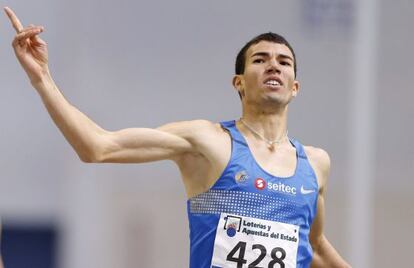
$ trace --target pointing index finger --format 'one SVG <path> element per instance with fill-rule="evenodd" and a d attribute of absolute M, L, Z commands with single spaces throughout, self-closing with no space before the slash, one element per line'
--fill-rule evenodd
<path fill-rule="evenodd" d="M 13 11 L 13 10 L 8 7 L 5 7 L 4 9 L 11 22 L 13 27 L 16 31 L 18 33 L 22 31 L 23 29 L 23 27 L 20 21 L 17 17 Z"/>

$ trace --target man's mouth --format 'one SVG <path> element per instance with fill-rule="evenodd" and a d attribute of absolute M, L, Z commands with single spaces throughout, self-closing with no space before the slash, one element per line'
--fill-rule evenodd
<path fill-rule="evenodd" d="M 266 85 L 275 86 L 280 86 L 281 84 L 279 81 L 275 80 L 269 80 L 265 82 Z"/>
<path fill-rule="evenodd" d="M 275 76 L 270 76 L 272 77 L 269 77 L 264 80 L 264 84 L 269 86 L 274 87 L 282 86 L 283 84 L 280 78 Z"/>

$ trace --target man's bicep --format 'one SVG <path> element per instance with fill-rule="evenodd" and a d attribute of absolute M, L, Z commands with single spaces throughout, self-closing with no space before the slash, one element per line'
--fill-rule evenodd
<path fill-rule="evenodd" d="M 189 152 L 193 149 L 193 145 L 185 138 L 178 135 L 171 131 L 167 131 L 161 127 L 156 129 L 146 128 L 130 128 L 112 132 L 106 132 L 101 138 L 101 144 L 103 144 L 96 162 L 109 163 L 138 163 L 155 161 L 169 159 L 173 159 L 183 153 Z M 178 123 L 170 124 L 170 129 L 175 124 L 176 131 L 181 127 L 186 127 Z"/>

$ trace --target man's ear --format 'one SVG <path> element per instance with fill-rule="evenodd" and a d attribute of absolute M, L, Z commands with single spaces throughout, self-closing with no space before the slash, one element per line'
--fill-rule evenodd
<path fill-rule="evenodd" d="M 293 84 L 292 91 L 292 96 L 295 97 L 296 97 L 299 92 L 300 89 L 300 85 L 299 81 L 295 80 Z"/>
<path fill-rule="evenodd" d="M 235 75 L 233 78 L 232 83 L 233 87 L 238 91 L 241 96 L 244 96 L 244 93 L 243 80 L 241 75 Z"/>

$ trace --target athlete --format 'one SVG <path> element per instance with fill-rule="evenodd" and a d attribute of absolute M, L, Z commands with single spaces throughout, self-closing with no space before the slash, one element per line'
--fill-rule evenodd
<path fill-rule="evenodd" d="M 297 140 L 288 137 L 287 128 L 288 103 L 298 94 L 300 85 L 296 78 L 296 59 L 293 49 L 282 36 L 272 33 L 259 35 L 244 46 L 237 57 L 233 85 L 240 95 L 242 106 L 242 117 L 238 120 L 217 123 L 201 120 L 170 123 L 154 129 L 144 128 L 130 128 L 112 132 L 103 129 L 67 101 L 58 89 L 49 71 L 47 45 L 39 36 L 44 27 L 31 25 L 25 28 L 10 8 L 4 9 L 17 33 L 12 43 L 16 56 L 42 100 L 52 119 L 76 152 L 81 160 L 88 163 L 138 163 L 169 159 L 176 163 L 181 173 L 188 199 L 188 215 L 190 226 L 190 268 L 227 267 L 350 267 L 331 245 L 323 234 L 324 218 L 324 203 L 330 163 L 329 156 L 324 150 L 300 144 Z"/>

